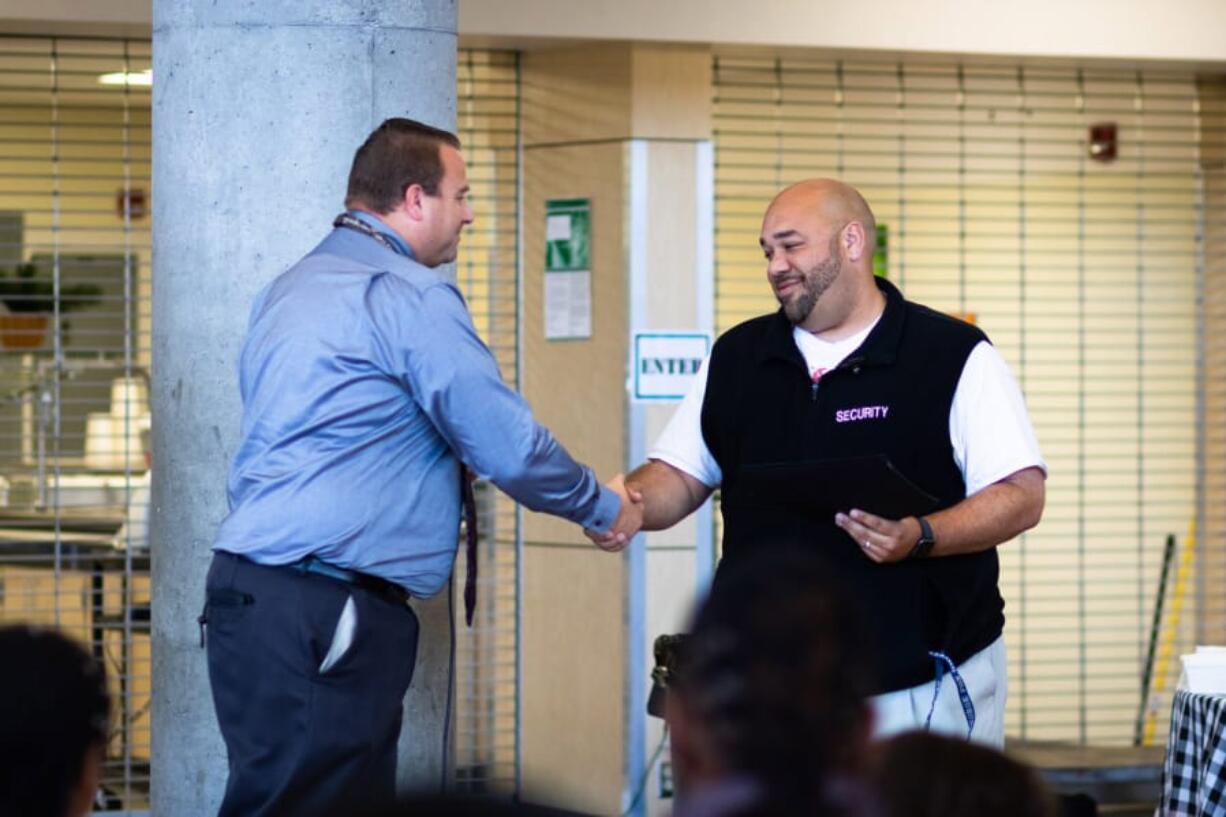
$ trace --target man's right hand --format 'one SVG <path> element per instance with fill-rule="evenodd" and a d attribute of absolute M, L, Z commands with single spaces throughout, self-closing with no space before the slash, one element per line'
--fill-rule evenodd
<path fill-rule="evenodd" d="M 585 533 L 595 545 L 605 551 L 614 552 L 621 551 L 639 531 L 642 526 L 644 506 L 642 493 L 626 486 L 624 480 L 624 475 L 618 474 L 605 485 L 616 492 L 622 500 L 618 516 L 606 532 L 600 533 L 590 529 L 585 529 Z"/>
<path fill-rule="evenodd" d="M 689 474 L 660 460 L 650 460 L 624 478 L 620 474 L 607 484 L 623 497 L 622 511 L 611 530 L 604 534 L 585 531 L 594 544 L 603 549 L 614 551 L 621 550 L 639 530 L 662 530 L 674 525 L 698 508 L 711 494 L 713 489 Z M 624 541 L 619 541 L 617 535 L 619 531 L 626 534 Z M 626 514 L 626 527 L 621 526 Z"/>

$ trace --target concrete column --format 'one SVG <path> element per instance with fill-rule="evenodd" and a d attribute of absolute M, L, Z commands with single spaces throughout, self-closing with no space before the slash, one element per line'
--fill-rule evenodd
<path fill-rule="evenodd" d="M 349 163 L 363 137 L 386 116 L 405 115 L 451 129 L 455 120 L 456 0 L 154 0 L 153 183 L 154 231 L 153 364 L 154 458 L 152 498 L 153 610 L 152 804 L 155 815 L 207 815 L 215 812 L 227 774 L 224 750 L 217 730 L 197 626 L 211 541 L 226 508 L 224 482 L 236 445 L 240 421 L 235 365 L 253 294 L 318 242 L 341 209 Z M 440 780 L 448 630 L 446 599 L 425 608 L 417 673 L 408 701 L 402 767 L 426 784 Z"/>

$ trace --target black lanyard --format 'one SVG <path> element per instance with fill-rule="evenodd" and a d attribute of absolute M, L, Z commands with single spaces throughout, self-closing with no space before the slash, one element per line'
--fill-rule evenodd
<path fill-rule="evenodd" d="M 408 257 L 407 253 L 399 246 L 381 231 L 377 230 L 362 220 L 353 216 L 346 212 L 337 216 L 333 223 L 333 227 L 350 229 L 368 236 L 386 248 L 400 255 Z"/>

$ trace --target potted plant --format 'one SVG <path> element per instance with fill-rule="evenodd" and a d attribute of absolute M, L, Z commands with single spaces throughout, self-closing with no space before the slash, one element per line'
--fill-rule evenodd
<path fill-rule="evenodd" d="M 7 309 L 7 314 L 0 314 L 0 340 L 5 348 L 32 349 L 42 346 L 50 315 L 54 311 L 55 295 L 53 282 L 41 274 L 37 264 L 27 262 L 18 264 L 11 270 L 0 269 L 0 300 Z M 61 285 L 59 292 L 59 310 L 61 314 L 80 309 L 99 303 L 103 291 L 96 284 Z"/>

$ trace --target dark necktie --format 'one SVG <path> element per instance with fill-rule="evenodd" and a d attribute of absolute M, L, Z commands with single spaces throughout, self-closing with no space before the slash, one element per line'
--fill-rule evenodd
<path fill-rule="evenodd" d="M 466 571 L 464 591 L 465 619 L 467 626 L 471 627 L 476 603 L 478 564 L 477 544 L 478 540 L 476 503 L 468 471 L 461 465 L 460 471 L 461 495 L 464 511 L 466 547 Z"/>

